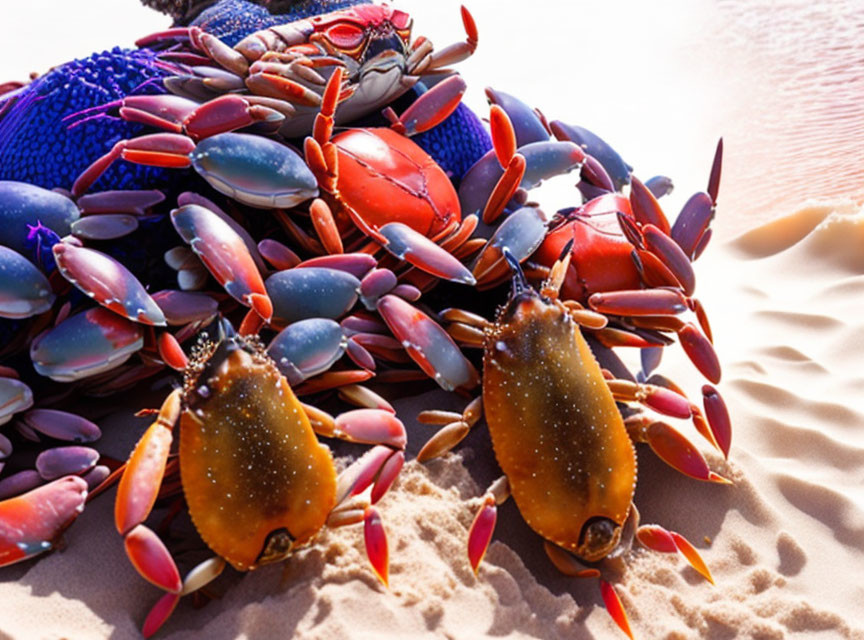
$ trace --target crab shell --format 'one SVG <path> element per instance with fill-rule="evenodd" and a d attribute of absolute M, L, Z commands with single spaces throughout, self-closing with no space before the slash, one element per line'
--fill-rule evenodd
<path fill-rule="evenodd" d="M 332 140 L 338 150 L 338 166 L 339 170 L 337 186 L 340 201 L 355 211 L 373 228 L 379 228 L 387 223 L 400 222 L 428 237 L 433 237 L 450 225 L 461 221 L 461 211 L 457 194 L 447 175 L 427 153 L 408 138 L 388 128 L 353 129 L 337 134 Z"/>
<path fill-rule="evenodd" d="M 497 461 L 508 478 L 512 494 L 524 519 L 541 537 L 571 551 L 589 563 L 602 559 L 616 546 L 634 494 L 636 478 L 635 451 L 613 397 L 606 385 L 601 369 L 579 329 L 560 302 L 545 300 L 532 291 L 515 296 L 501 311 L 492 329 L 487 333 L 484 350 L 483 403 Z"/>
<path fill-rule="evenodd" d="M 571 262 L 561 289 L 561 298 L 584 301 L 592 294 L 598 292 L 639 289 L 643 286 L 642 281 L 632 258 L 633 246 L 619 230 L 598 228 L 589 221 L 574 219 L 549 232 L 533 258 L 542 265 L 551 266 L 558 258 L 567 243 L 573 239 Z M 613 215 L 610 222 L 618 226 Z"/>
<path fill-rule="evenodd" d="M 192 520 L 207 546 L 238 570 L 250 570 L 261 564 L 282 560 L 292 549 L 309 541 L 323 526 L 336 501 L 336 472 L 329 449 L 318 442 L 306 414 L 291 388 L 273 363 L 261 350 L 233 340 L 225 340 L 211 352 L 199 354 L 200 370 L 187 379 L 184 396 L 184 409 L 180 419 L 180 468 L 184 491 Z"/>

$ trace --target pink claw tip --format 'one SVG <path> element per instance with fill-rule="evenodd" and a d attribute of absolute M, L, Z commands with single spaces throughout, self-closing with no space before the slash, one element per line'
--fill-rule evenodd
<path fill-rule="evenodd" d="M 483 505 L 476 515 L 469 531 L 468 552 L 469 561 L 473 570 L 476 575 L 490 543 L 497 519 L 497 508 L 493 498 L 487 497 Z"/>
<path fill-rule="evenodd" d="M 376 575 L 384 586 L 389 588 L 389 555 L 387 538 L 380 515 L 376 509 L 370 506 L 366 510 L 364 517 L 364 537 L 367 556 Z"/>
<path fill-rule="evenodd" d="M 162 596 L 153 607 L 145 620 L 142 630 L 142 634 L 145 638 L 149 638 L 159 630 L 174 610 L 180 598 L 179 594 L 169 593 Z"/>

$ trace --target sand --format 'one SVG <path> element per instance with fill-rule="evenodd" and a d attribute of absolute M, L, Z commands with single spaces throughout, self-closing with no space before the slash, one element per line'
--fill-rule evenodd
<path fill-rule="evenodd" d="M 727 135 L 727 165 L 716 226 L 720 238 L 697 263 L 698 296 L 708 309 L 724 371 L 721 388 L 733 419 L 733 443 L 728 463 L 703 446 L 712 468 L 734 480 L 734 487 L 702 483 L 681 476 L 640 445 L 636 501 L 644 522 L 655 522 L 685 535 L 697 546 L 714 574 L 716 587 L 705 582 L 680 558 L 635 548 L 610 573 L 639 639 L 864 638 L 864 372 L 864 322 L 860 313 L 864 282 L 864 216 L 850 158 L 861 146 L 839 138 L 844 128 L 854 131 L 855 113 L 838 111 L 855 88 L 843 83 L 832 106 L 821 101 L 811 109 L 789 109 L 773 133 L 765 124 L 776 111 L 766 88 L 783 79 L 780 70 L 757 75 L 760 82 L 733 73 L 719 74 L 718 56 L 698 46 L 699 38 L 730 46 L 724 61 L 734 73 L 754 50 L 771 59 L 801 30 L 802 8 L 789 2 L 786 11 L 799 11 L 783 38 L 747 39 L 723 29 L 743 17 L 740 3 L 700 4 L 705 13 L 671 2 L 660 37 L 646 55 L 656 62 L 678 61 L 665 72 L 675 80 L 666 96 L 691 99 L 694 107 L 674 130 L 668 104 L 644 107 L 660 121 L 656 130 L 628 119 L 637 109 L 612 99 L 607 110 L 586 99 L 584 117 L 625 150 L 644 175 L 666 169 L 680 185 L 673 204 L 703 185 L 714 137 L 721 131 Z M 623 638 L 603 608 L 595 580 L 578 581 L 558 575 L 543 553 L 540 539 L 523 523 L 512 501 L 502 507 L 494 541 L 476 578 L 465 559 L 465 538 L 482 490 L 497 474 L 485 430 L 480 424 L 456 454 L 424 466 L 411 461 L 380 507 L 391 541 L 391 589 L 380 587 L 363 558 L 361 529 L 355 527 L 326 532 L 284 567 L 267 567 L 247 575 L 226 573 L 215 586 L 220 597 L 198 609 L 183 601 L 161 636 L 173 638 Z M 91 504 L 68 533 L 66 551 L 0 571 L 0 638 L 133 638 L 159 593 L 134 573 L 112 524 L 113 492 Z M 462 408 L 463 400 L 439 392 L 403 400 L 396 406 L 409 428 L 409 458 L 431 432 L 413 419 L 422 407 Z M 837 155 L 813 154 L 800 143 L 794 115 L 834 126 Z M 677 347 L 669 348 L 660 369 L 697 399 L 702 380 Z M 145 425 L 120 411 L 105 422 L 106 440 L 128 440 Z M 807 175 L 775 169 L 780 156 L 811 160 Z M 562 97 L 538 84 L 536 102 L 560 114 Z M 821 18 L 839 20 L 850 5 L 838 2 Z M 604 25 L 613 10 L 596 9 L 596 24 Z M 698 442 L 694 429 L 681 422 L 681 431 Z M 479 84 L 505 82 L 493 72 Z M 718 101 L 719 94 L 730 86 L 741 90 Z M 762 23 L 745 14 L 753 34 Z M 653 40 L 632 30 L 638 45 Z M 593 29 L 585 36 L 594 46 L 600 37 Z M 620 90 L 620 83 L 609 81 L 609 95 Z M 488 25 L 493 9 L 480 5 Z M 774 17 L 756 12 L 771 28 Z M 193 549 L 182 560 L 200 558 Z"/>

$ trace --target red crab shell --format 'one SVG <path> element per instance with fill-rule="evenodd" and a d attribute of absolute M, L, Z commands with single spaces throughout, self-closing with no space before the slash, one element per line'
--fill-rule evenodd
<path fill-rule="evenodd" d="M 614 211 L 601 207 L 603 212 L 591 213 L 599 207 L 589 203 L 576 216 L 549 233 L 535 254 L 533 260 L 550 268 L 559 257 L 569 239 L 574 239 L 570 266 L 561 290 L 561 298 L 585 302 L 592 293 L 642 288 L 642 281 L 632 257 L 634 247 L 622 233 Z M 632 216 L 629 204 L 624 198 L 616 199 L 615 206 L 626 215 Z"/>
<path fill-rule="evenodd" d="M 429 155 L 408 138 L 388 128 L 353 129 L 337 134 L 332 140 L 339 150 L 338 161 L 339 172 L 337 186 L 341 202 L 353 209 L 374 229 L 391 222 L 400 222 L 429 237 L 433 237 L 453 223 L 461 222 L 461 211 L 457 193 L 448 177 Z"/>

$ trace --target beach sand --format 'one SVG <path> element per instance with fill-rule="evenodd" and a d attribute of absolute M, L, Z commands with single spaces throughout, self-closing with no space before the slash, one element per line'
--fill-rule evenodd
<path fill-rule="evenodd" d="M 785 39 L 740 39 L 745 27 L 761 24 L 741 17 L 741 3 L 701 3 L 702 12 L 671 2 L 661 34 L 677 34 L 677 40 L 660 37 L 651 59 L 657 65 L 677 59 L 665 100 L 690 98 L 694 108 L 676 131 L 667 108 L 652 106 L 660 124 L 639 139 L 631 105 L 596 106 L 604 94 L 585 97 L 585 123 L 620 145 L 645 178 L 666 168 L 680 187 L 667 207 L 671 215 L 690 193 L 703 187 L 717 134 L 727 135 L 727 164 L 715 226 L 719 237 L 696 263 L 697 295 L 708 310 L 724 373 L 721 388 L 733 419 L 733 440 L 728 462 L 699 443 L 714 470 L 734 480 L 733 487 L 702 483 L 676 473 L 640 444 L 636 502 L 643 519 L 684 534 L 699 550 L 717 581 L 712 587 L 680 558 L 635 547 L 610 575 L 629 615 L 637 639 L 864 639 L 864 361 L 864 219 L 851 154 L 861 148 L 841 139 L 844 129 L 860 135 L 864 127 L 850 106 L 839 122 L 827 122 L 816 147 L 837 144 L 837 155 L 811 154 L 796 137 L 795 112 L 814 119 L 839 112 L 854 88 L 843 82 L 835 95 L 838 105 L 791 110 L 777 126 L 789 136 L 765 131 L 774 106 L 751 98 L 784 78 L 769 71 L 771 60 L 761 60 L 750 77 L 735 73 L 753 45 L 778 56 Z M 363 555 L 361 527 L 326 532 L 283 567 L 273 565 L 244 576 L 227 571 L 215 585 L 220 597 L 198 609 L 182 601 L 161 637 L 252 638 L 623 638 L 603 607 L 596 580 L 576 580 L 559 575 L 544 555 L 540 538 L 525 525 L 511 500 L 501 508 L 493 542 L 476 578 L 464 555 L 467 531 L 484 488 L 497 474 L 485 428 L 480 424 L 455 454 L 422 466 L 412 460 L 380 507 L 390 539 L 391 575 L 389 591 L 378 584 Z M 91 503 L 66 536 L 68 549 L 0 572 L 0 638 L 133 638 L 160 592 L 141 579 L 127 561 L 112 522 L 113 492 Z M 409 431 L 409 460 L 432 431 L 413 420 L 422 407 L 461 408 L 464 400 L 436 391 L 396 403 Z M 672 346 L 658 369 L 698 399 L 703 381 L 678 346 Z M 124 440 L 147 424 L 121 412 L 107 420 L 105 439 Z M 553 117 L 563 117 L 564 101 L 546 86 L 539 87 L 535 102 Z M 778 170 L 777 157 L 795 158 L 810 162 L 807 174 Z M 482 3 L 477 12 L 480 26 L 494 24 L 494 8 Z M 723 65 L 697 43 L 703 36 L 725 54 Z M 487 55 L 513 55 L 492 34 Z M 640 45 L 652 39 L 631 25 L 630 34 Z M 596 9 L 595 22 L 612 31 L 603 9 Z M 693 427 L 680 422 L 682 433 L 700 443 Z M 838 2 L 832 18 L 839 20 L 850 5 Z M 736 19 L 745 23 L 732 35 L 725 31 Z M 506 86 L 483 75 L 478 85 Z M 796 21 L 804 9 L 790 2 Z M 609 95 L 621 89 L 618 82 L 609 82 Z M 589 46 L 601 38 L 588 29 Z M 717 99 L 730 86 L 738 92 Z M 617 115 L 622 126 L 603 120 Z M 627 77 L 619 64 L 615 78 Z M 849 77 L 844 66 L 835 77 Z"/>

